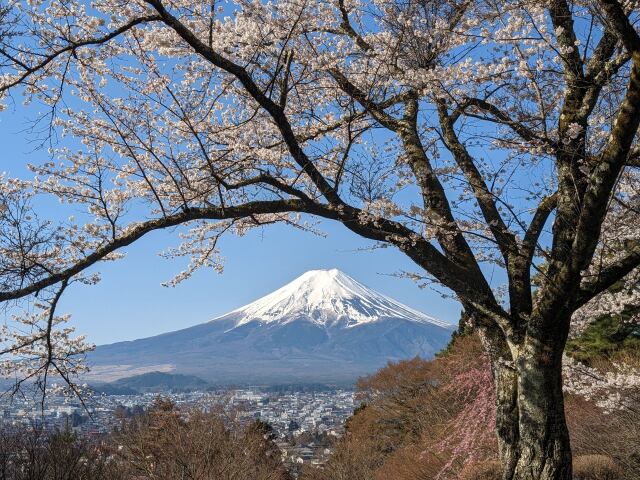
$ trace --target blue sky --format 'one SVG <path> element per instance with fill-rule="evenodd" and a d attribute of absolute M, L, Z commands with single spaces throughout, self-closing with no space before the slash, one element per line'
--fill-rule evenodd
<path fill-rule="evenodd" d="M 178 235 L 174 232 L 156 232 L 126 250 L 127 258 L 115 263 L 100 265 L 98 269 L 102 274 L 102 282 L 94 286 L 75 285 L 66 292 L 59 309 L 60 313 L 71 313 L 78 332 L 87 335 L 89 341 L 99 344 L 138 338 L 175 330 L 200 323 L 250 302 L 274 290 L 308 270 L 322 268 L 338 268 L 365 284 L 412 307 L 451 323 L 457 323 L 460 310 L 458 303 L 429 288 L 420 289 L 413 281 L 390 276 L 401 271 L 420 271 L 407 257 L 394 248 L 365 251 L 372 243 L 350 232 L 340 224 L 324 221 L 320 227 L 327 234 L 324 238 L 279 225 L 253 231 L 244 237 L 227 236 L 220 242 L 225 268 L 222 274 L 204 270 L 175 288 L 167 288 L 160 285 L 184 267 L 183 260 L 169 261 L 159 257 L 158 252 L 175 243 Z M 48 158 L 47 150 L 35 150 L 24 130 L 28 125 L 26 113 L 19 105 L 0 114 L 0 141 L 2 145 L 2 170 L 16 176 L 25 175 L 24 165 L 28 162 L 37 163 Z M 43 216 L 60 217 L 59 206 L 48 206 L 41 212 Z"/>

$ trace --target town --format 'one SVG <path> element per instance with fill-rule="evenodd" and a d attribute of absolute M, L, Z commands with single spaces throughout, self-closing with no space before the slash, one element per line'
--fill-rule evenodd
<path fill-rule="evenodd" d="M 273 430 L 274 439 L 282 453 L 282 460 L 294 471 L 304 464 L 321 465 L 326 461 L 332 452 L 331 446 L 335 440 L 343 435 L 345 422 L 353 413 L 356 406 L 352 390 L 294 391 L 277 392 L 247 388 L 234 390 L 146 393 L 134 395 L 116 395 L 96 394 L 85 399 L 56 396 L 48 397 L 44 406 L 28 397 L 16 397 L 3 403 L 0 407 L 3 413 L 3 427 L 8 428 L 22 426 L 39 425 L 49 429 L 68 429 L 81 436 L 96 437 L 107 435 L 125 419 L 141 414 L 159 398 L 168 400 L 184 411 L 194 408 L 206 410 L 219 408 L 243 422 L 259 420 L 269 425 Z"/>

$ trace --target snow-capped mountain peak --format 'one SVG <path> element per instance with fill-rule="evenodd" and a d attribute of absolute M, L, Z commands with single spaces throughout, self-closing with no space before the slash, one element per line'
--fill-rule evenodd
<path fill-rule="evenodd" d="M 99 366 L 105 371 L 121 371 L 123 367 L 152 371 L 169 367 L 173 372 L 195 375 L 221 385 L 255 384 L 328 383 L 352 382 L 359 377 L 369 374 L 391 361 L 420 357 L 430 358 L 450 341 L 453 327 L 408 307 L 367 287 L 340 271 L 333 269 L 308 271 L 283 287 L 248 305 L 208 322 L 153 337 L 101 346 L 89 355 L 90 366 Z"/>
<path fill-rule="evenodd" d="M 316 324 L 328 326 L 340 322 L 345 322 L 347 328 L 390 318 L 401 319 L 432 324 L 443 327 L 450 327 L 450 325 L 404 305 L 369 288 L 337 269 L 329 270 L 311 270 L 275 291 L 253 302 L 230 313 L 238 318 L 237 326 L 253 321 L 285 323 L 304 318 Z"/>

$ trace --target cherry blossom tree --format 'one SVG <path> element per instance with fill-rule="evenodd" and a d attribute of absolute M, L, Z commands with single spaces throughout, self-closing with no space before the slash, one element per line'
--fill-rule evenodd
<path fill-rule="evenodd" d="M 185 280 L 199 267 L 219 268 L 217 241 L 222 236 L 281 221 L 305 229 L 311 217 L 336 220 L 360 236 L 399 249 L 416 263 L 415 277 L 443 286 L 458 298 L 480 335 L 491 361 L 496 387 L 497 435 L 505 479 L 570 479 L 571 453 L 564 414 L 561 371 L 563 350 L 575 312 L 635 270 L 640 262 L 637 229 L 606 231 L 604 220 L 627 201 L 621 180 L 640 163 L 637 133 L 640 116 L 640 37 L 637 31 L 638 8 L 636 0 L 513 0 L 504 2 L 461 0 L 283 0 L 273 1 L 114 0 L 14 1 L 3 8 L 0 90 L 8 107 L 20 98 L 47 106 L 37 119 L 52 138 L 51 161 L 32 164 L 33 180 L 1 179 L 0 302 L 53 298 L 71 281 L 95 282 L 83 272 L 98 263 L 122 257 L 122 250 L 153 230 L 181 226 L 181 245 L 165 254 L 190 258 L 188 267 L 169 283 Z M 33 362 L 48 365 L 72 342 L 70 334 L 53 343 L 55 301 L 50 301 L 43 314 L 30 320 L 34 333 L 16 338 L 5 334 L 6 351 L 14 355 L 26 347 Z M 83 217 L 57 223 L 30 212 L 32 196 L 50 196 L 85 209 Z M 507 280 L 504 297 L 495 290 L 490 276 L 497 268 Z"/>

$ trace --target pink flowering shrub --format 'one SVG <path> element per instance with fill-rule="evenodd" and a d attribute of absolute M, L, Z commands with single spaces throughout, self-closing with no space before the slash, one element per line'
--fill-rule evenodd
<path fill-rule="evenodd" d="M 349 421 L 347 433 L 337 446 L 336 451 L 348 450 L 352 454 L 332 457 L 323 472 L 309 470 L 303 474 L 303 480 L 325 480 L 339 478 L 339 472 L 356 471 L 356 465 L 349 465 L 361 457 L 353 450 L 367 450 L 368 479 L 382 480 L 391 478 L 399 480 L 420 478 L 457 479 L 461 468 L 468 464 L 494 459 L 497 446 L 494 434 L 495 417 L 494 408 L 495 402 L 493 385 L 489 363 L 476 336 L 460 337 L 447 354 L 430 361 L 417 358 L 390 364 L 376 373 L 359 381 L 359 398 L 366 405 Z"/>
<path fill-rule="evenodd" d="M 495 402 L 495 392 L 488 358 L 481 354 L 475 363 L 466 367 L 461 364 L 457 366 L 456 372 L 442 388 L 442 393 L 455 399 L 461 405 L 461 409 L 447 424 L 447 434 L 436 446 L 437 450 L 448 457 L 448 461 L 435 479 L 447 478 L 456 465 L 465 465 L 485 461 L 495 455 L 495 437 L 494 428 L 496 419 Z M 454 364 L 459 360 L 454 353 L 452 360 Z"/>

